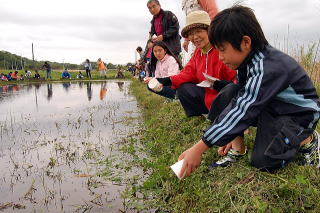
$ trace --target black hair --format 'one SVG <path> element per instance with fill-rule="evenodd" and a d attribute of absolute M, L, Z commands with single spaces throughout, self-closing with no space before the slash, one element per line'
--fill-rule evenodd
<path fill-rule="evenodd" d="M 148 0 L 147 5 L 148 5 L 153 2 L 154 2 L 158 5 L 160 6 L 160 4 L 159 0 Z"/>
<path fill-rule="evenodd" d="M 255 16 L 251 8 L 239 5 L 235 5 L 230 8 L 224 10 L 218 13 L 214 18 L 211 23 L 208 31 L 210 43 L 217 47 L 221 46 L 223 42 L 229 42 L 232 46 L 234 48 L 241 51 L 240 45 L 244 35 L 251 38 L 251 46 L 252 50 L 262 50 L 268 43 L 265 37 L 260 25 Z"/>
<path fill-rule="evenodd" d="M 86 59 L 86 62 L 89 63 L 90 63 L 89 59 Z"/>
<path fill-rule="evenodd" d="M 178 64 L 180 70 L 183 69 L 182 63 L 181 62 L 179 58 L 173 54 L 169 47 L 162 41 L 158 41 L 154 42 L 154 44 L 151 55 L 151 65 L 152 69 L 150 70 L 155 70 L 156 66 L 157 59 L 156 58 L 154 54 L 153 55 L 153 51 L 154 47 L 159 46 L 163 48 L 166 52 L 166 54 L 170 55 L 170 56 L 174 57 L 174 58 Z"/>
<path fill-rule="evenodd" d="M 142 50 L 142 49 L 139 45 L 136 49 L 136 51 L 141 52 Z"/>

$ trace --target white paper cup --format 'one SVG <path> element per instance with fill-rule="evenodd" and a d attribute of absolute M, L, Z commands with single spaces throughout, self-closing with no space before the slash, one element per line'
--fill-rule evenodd
<path fill-rule="evenodd" d="M 180 178 L 179 173 L 180 175 L 180 171 L 182 167 L 184 160 L 183 158 L 182 160 L 181 160 L 170 166 L 173 171 L 180 180 L 183 178 L 184 178 L 185 174 L 185 172 Z"/>
<path fill-rule="evenodd" d="M 157 92 L 160 92 L 162 89 L 160 82 L 155 78 L 153 78 L 149 81 L 148 86 L 149 88 Z"/>

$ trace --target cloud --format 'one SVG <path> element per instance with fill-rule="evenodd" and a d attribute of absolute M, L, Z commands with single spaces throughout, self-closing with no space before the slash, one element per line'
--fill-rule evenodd
<path fill-rule="evenodd" d="M 31 43 L 35 44 L 36 58 L 42 60 L 63 61 L 74 63 L 81 63 L 84 58 L 95 60 L 99 57 L 113 63 L 120 63 L 133 62 L 135 58 L 135 47 L 144 46 L 150 29 L 150 21 L 152 17 L 146 6 L 146 0 L 131 0 L 109 1 L 93 0 L 89 1 L 81 0 L 57 0 L 53 1 L 33 0 L 24 1 L 14 0 L 0 0 L 0 45 L 1 49 L 31 58 Z M 320 18 L 320 2 L 316 0 L 303 1 L 299 0 L 271 0 L 267 1 L 257 0 L 246 0 L 245 4 L 253 8 L 260 23 L 268 39 L 275 43 L 282 42 L 287 35 L 289 25 L 289 40 L 295 45 L 295 41 L 304 42 L 317 41 L 320 36 L 320 30 L 318 22 Z M 179 20 L 181 29 L 185 24 L 185 16 L 181 9 L 181 0 L 160 0 L 162 7 L 175 13 Z M 223 9 L 234 4 L 235 0 L 218 0 L 219 9 Z"/>

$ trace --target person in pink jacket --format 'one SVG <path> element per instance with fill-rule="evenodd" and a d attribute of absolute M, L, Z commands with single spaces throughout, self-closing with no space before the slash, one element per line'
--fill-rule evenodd
<path fill-rule="evenodd" d="M 151 56 L 151 66 L 155 67 L 155 78 L 163 78 L 168 77 L 179 74 L 180 70 L 183 68 L 179 59 L 174 55 L 163 41 L 158 41 L 154 43 L 153 50 Z M 165 86 L 163 87 L 162 87 L 161 91 L 156 91 L 152 90 L 148 87 L 149 90 L 157 94 L 165 97 L 171 99 L 175 99 L 176 95 L 176 90 L 172 88 L 169 86 Z M 144 81 L 145 83 L 149 83 L 149 82 L 151 78 L 146 77 Z"/>

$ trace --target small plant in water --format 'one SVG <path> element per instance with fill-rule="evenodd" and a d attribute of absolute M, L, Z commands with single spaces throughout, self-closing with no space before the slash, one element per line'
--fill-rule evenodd
<path fill-rule="evenodd" d="M 56 165 L 57 161 L 56 159 L 51 157 L 49 160 L 48 167 L 52 168 Z"/>

